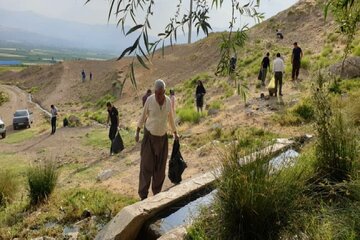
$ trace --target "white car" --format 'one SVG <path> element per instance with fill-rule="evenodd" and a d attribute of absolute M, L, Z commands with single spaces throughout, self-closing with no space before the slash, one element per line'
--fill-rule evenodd
<path fill-rule="evenodd" d="M 2 137 L 3 138 L 7 137 L 6 136 L 6 127 L 4 122 L 0 119 L 0 134 Z"/>

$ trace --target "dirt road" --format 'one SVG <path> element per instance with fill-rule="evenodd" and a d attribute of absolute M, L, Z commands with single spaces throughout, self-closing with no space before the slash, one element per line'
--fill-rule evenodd
<path fill-rule="evenodd" d="M 5 123 L 7 127 L 7 131 L 8 135 L 14 132 L 12 124 L 13 115 L 16 110 L 23 109 L 29 109 L 32 113 L 33 111 L 34 127 L 41 123 L 38 121 L 46 116 L 37 104 L 31 102 L 30 98 L 28 93 L 22 90 L 15 86 L 5 85 L 0 85 L 0 90 L 5 92 L 9 97 L 9 101 L 4 104 L 0 107 L 0 117 Z"/>

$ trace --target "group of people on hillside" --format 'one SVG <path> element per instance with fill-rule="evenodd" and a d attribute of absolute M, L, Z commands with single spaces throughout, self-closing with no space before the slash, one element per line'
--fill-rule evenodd
<path fill-rule="evenodd" d="M 86 80 L 86 73 L 84 69 L 81 71 L 81 74 L 82 82 L 85 82 Z M 90 82 L 92 80 L 93 76 L 92 71 L 91 73 L 90 71 L 89 76 Z"/>
<path fill-rule="evenodd" d="M 282 88 L 283 82 L 283 76 L 285 72 L 285 65 L 284 60 L 280 53 L 277 53 L 275 58 L 273 62 L 273 70 L 275 81 L 275 89 L 269 89 L 270 95 L 274 95 L 272 94 L 283 96 Z M 301 65 L 301 60 L 303 57 L 303 53 L 301 48 L 299 47 L 297 42 L 294 42 L 293 47 L 291 59 L 292 69 L 292 76 L 291 74 L 292 81 L 298 81 L 299 73 Z M 261 62 L 260 79 L 262 81 L 262 85 L 265 86 L 265 82 L 268 70 L 268 68 L 270 72 L 270 53 L 266 53 L 266 55 Z"/>
<path fill-rule="evenodd" d="M 168 154 L 168 137 L 167 130 L 169 124 L 175 140 L 179 140 L 175 122 L 175 103 L 176 101 L 174 89 L 170 90 L 169 97 L 165 95 L 166 87 L 164 80 L 158 79 L 154 85 L 154 94 L 150 88 L 148 89 L 142 99 L 143 110 L 138 122 L 135 137 L 137 143 L 140 139 L 140 131 L 143 127 L 143 135 L 140 154 L 141 158 L 140 167 L 138 193 L 142 201 L 148 197 L 150 185 L 154 195 L 160 192 L 165 178 L 165 170 Z M 283 75 L 285 71 L 285 67 L 284 60 L 279 52 L 273 62 L 273 70 L 275 81 L 275 96 L 279 95 L 283 95 L 282 91 Z M 109 138 L 111 142 L 114 140 L 119 128 L 119 113 L 116 107 L 109 101 L 106 105 L 108 114 L 107 122 L 109 126 Z M 292 80 L 294 81 L 298 79 L 303 54 L 301 49 L 295 41 L 291 57 L 292 69 Z M 195 100 L 198 113 L 203 110 L 205 90 L 203 83 L 199 80 L 196 87 L 195 94 Z M 261 62 L 261 70 L 262 74 L 261 79 L 263 85 L 265 85 L 266 76 L 269 69 L 270 72 L 270 55 L 268 52 Z M 51 122 L 52 130 L 51 134 L 55 134 L 56 128 L 57 108 L 51 104 Z M 110 156 L 114 150 L 110 147 Z"/>

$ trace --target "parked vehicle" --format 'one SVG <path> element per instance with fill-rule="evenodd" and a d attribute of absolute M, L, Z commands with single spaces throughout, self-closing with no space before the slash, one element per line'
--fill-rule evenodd
<path fill-rule="evenodd" d="M 1 119 L 0 117 L 0 134 L 2 137 L 3 138 L 7 137 L 6 136 L 6 128 L 5 124 Z"/>
<path fill-rule="evenodd" d="M 13 126 L 14 130 L 18 129 L 20 127 L 25 127 L 30 128 L 32 123 L 33 123 L 32 112 L 31 113 L 28 109 L 24 109 L 22 110 L 18 110 L 14 113 L 13 122 Z"/>

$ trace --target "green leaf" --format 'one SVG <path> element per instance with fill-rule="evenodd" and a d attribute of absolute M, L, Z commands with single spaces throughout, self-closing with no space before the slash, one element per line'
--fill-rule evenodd
<path fill-rule="evenodd" d="M 137 25 L 131 28 L 126 34 L 126 36 L 139 29 L 143 27 L 145 25 L 141 24 L 138 24 L 140 25 Z"/>
<path fill-rule="evenodd" d="M 133 61 L 130 65 L 130 79 L 132 83 L 132 84 L 135 88 L 136 89 L 137 89 L 137 85 L 135 76 L 134 67 Z"/>
<path fill-rule="evenodd" d="M 141 57 L 141 55 L 140 57 L 137 53 L 136 55 L 137 59 L 142 66 L 147 69 L 149 69 L 149 68 L 145 63 Z"/>

